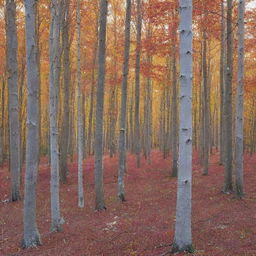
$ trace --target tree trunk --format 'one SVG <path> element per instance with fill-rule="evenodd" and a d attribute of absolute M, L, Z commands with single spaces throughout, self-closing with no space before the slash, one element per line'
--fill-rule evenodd
<path fill-rule="evenodd" d="M 204 31 L 203 34 L 203 85 L 203 175 L 208 175 L 209 155 L 209 145 L 210 133 L 209 114 L 210 116 L 209 110 L 208 83 L 207 58 L 207 44 L 206 31 Z"/>
<path fill-rule="evenodd" d="M 78 206 L 81 208 L 85 207 L 84 206 L 84 199 L 83 180 L 83 128 L 82 108 L 81 95 L 81 65 L 80 42 L 81 27 L 80 6 L 80 0 L 77 0 L 76 18 L 77 20 L 77 130 L 77 135 L 78 157 Z"/>
<path fill-rule="evenodd" d="M 39 85 L 37 53 L 36 30 L 35 14 L 36 10 L 37 1 L 33 0 L 25 0 L 25 9 L 26 31 L 26 52 L 27 74 L 27 86 L 28 90 L 27 111 L 27 134 L 26 157 L 25 191 L 24 202 L 24 215 L 23 219 L 24 229 L 22 245 L 23 248 L 35 247 L 41 244 L 40 236 L 37 228 L 36 219 L 36 188 L 38 168 L 39 140 L 39 101 L 38 103 Z"/>
<path fill-rule="evenodd" d="M 61 9 L 62 1 L 58 0 L 51 0 L 51 19 L 49 47 L 50 63 L 50 76 L 49 80 L 50 86 L 49 90 L 50 116 L 50 137 L 51 159 L 51 222 L 51 231 L 61 231 L 62 220 L 60 216 L 59 187 L 59 160 L 58 137 L 58 128 L 57 124 L 58 110 L 58 93 L 59 89 L 60 69 L 60 59 L 61 55 L 60 44 L 60 37 L 61 15 Z"/>
<path fill-rule="evenodd" d="M 223 192 L 228 193 L 233 190 L 232 177 L 232 158 L 233 154 L 232 141 L 233 137 L 232 126 L 232 88 L 233 66 L 233 42 L 232 19 L 232 8 L 233 0 L 227 0 L 227 41 L 226 39 L 227 45 L 227 54 L 226 73 L 225 104 L 225 123 L 226 135 L 225 144 L 225 176 Z"/>
<path fill-rule="evenodd" d="M 222 0 L 221 3 L 221 44 L 220 63 L 220 111 L 220 162 L 221 166 L 224 163 L 225 159 L 225 142 L 224 144 L 225 139 L 225 135 L 224 110 L 224 105 L 225 101 L 224 96 L 224 88 L 225 90 L 224 83 L 224 72 L 225 44 L 225 26 L 224 7 L 224 0 Z"/>
<path fill-rule="evenodd" d="M 1 118 L 0 135 L 0 165 L 1 167 L 4 163 L 5 158 L 4 151 L 5 146 L 4 141 L 4 132 L 5 108 L 5 90 L 6 84 L 5 86 L 5 81 L 4 77 L 2 77 L 2 81 L 1 96 Z"/>
<path fill-rule="evenodd" d="M 103 177 L 103 125 L 104 103 L 104 96 L 105 74 L 105 65 L 106 59 L 105 61 L 106 49 L 106 33 L 108 4 L 108 0 L 100 0 L 100 18 L 99 41 L 98 64 L 98 77 L 97 94 L 96 117 L 96 121 L 95 144 L 95 182 L 96 204 L 96 210 L 101 210 L 106 209 L 104 200 Z"/>
<path fill-rule="evenodd" d="M 69 7 L 70 3 L 69 0 L 64 0 L 64 17 L 62 27 L 62 42 L 64 53 L 64 103 L 63 101 L 64 108 L 64 112 L 61 132 L 60 145 L 60 178 L 63 183 L 67 183 L 68 165 L 67 167 L 68 153 L 69 128 L 69 112 L 70 106 L 69 102 L 70 96 L 70 90 L 69 90 L 71 82 L 70 59 L 70 50 L 69 27 L 70 26 Z"/>
<path fill-rule="evenodd" d="M 98 47 L 98 30 L 99 20 L 97 15 L 96 20 L 95 28 L 96 34 L 96 39 L 97 43 L 95 43 L 94 50 L 93 60 L 92 67 L 93 68 L 92 73 L 92 79 L 90 99 L 89 121 L 88 127 L 87 146 L 87 151 L 90 156 L 93 153 L 92 150 L 93 135 L 94 117 L 94 105 L 95 87 L 95 72 Z"/>
<path fill-rule="evenodd" d="M 179 143 L 179 158 L 178 181 L 176 216 L 175 235 L 173 249 L 174 252 L 179 251 L 192 251 L 191 215 L 192 179 L 192 30 L 192 0 L 180 0 L 180 120 Z"/>
<path fill-rule="evenodd" d="M 176 66 L 176 41 L 177 43 L 176 36 L 176 29 L 173 33 L 173 40 L 172 45 L 173 43 L 172 52 L 172 59 L 173 57 L 172 64 L 173 64 L 172 69 L 172 177 L 177 177 L 178 167 L 178 142 L 177 138 L 178 134 L 178 126 L 179 128 L 177 113 L 178 115 L 177 96 L 177 78 L 176 71 L 177 73 Z"/>
<path fill-rule="evenodd" d="M 236 155 L 235 159 L 236 183 L 236 192 L 237 196 L 242 197 L 244 193 L 243 188 L 243 120 L 244 122 L 243 114 L 244 106 L 243 108 L 244 102 L 243 98 L 244 90 L 244 24 L 245 0 L 239 0 L 238 11 L 238 60 L 237 93 L 236 118 L 236 149 L 235 151 Z"/>
<path fill-rule="evenodd" d="M 127 102 L 127 89 L 129 70 L 129 64 L 130 42 L 130 31 L 131 9 L 131 0 L 127 0 L 126 3 L 126 9 L 125 32 L 125 43 L 123 68 L 122 91 L 121 105 L 120 118 L 120 123 L 119 146 L 119 158 L 118 181 L 118 196 L 121 201 L 125 201 L 124 181 L 124 177 L 126 160 L 126 136 Z"/>
<path fill-rule="evenodd" d="M 18 83 L 18 66 L 17 57 L 18 43 L 17 39 L 16 18 L 16 5 L 14 0 L 6 0 L 6 37 L 7 59 L 8 88 L 9 110 L 9 150 L 11 178 L 11 201 L 16 201 L 20 199 L 20 146 L 19 113 Z"/>
<path fill-rule="evenodd" d="M 135 114 L 134 118 L 135 118 L 134 122 L 135 126 L 135 134 L 136 160 L 137 168 L 141 167 L 140 166 L 140 122 L 139 118 L 140 102 L 140 66 L 141 46 L 141 31 L 142 23 L 141 4 L 141 0 L 137 0 L 137 23 L 136 27 L 137 31 L 136 40 L 136 57 L 135 78 Z"/>

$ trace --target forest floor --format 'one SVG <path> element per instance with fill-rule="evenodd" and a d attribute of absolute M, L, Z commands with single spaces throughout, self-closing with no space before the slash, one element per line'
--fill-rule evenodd
<path fill-rule="evenodd" d="M 50 172 L 46 159 L 41 160 L 37 191 L 38 195 L 37 206 L 38 226 L 43 245 L 34 249 L 24 250 L 19 247 L 22 236 L 23 227 L 22 222 L 22 212 L 23 202 L 8 203 L 9 174 L 6 166 L 0 170 L 0 256 L 29 256 L 33 255 L 68 256 L 157 256 L 166 255 L 174 236 L 176 193 L 176 178 L 170 178 L 171 159 L 163 160 L 161 152 L 154 152 L 152 158 L 151 166 L 143 158 L 141 168 L 135 168 L 135 157 L 130 155 L 127 160 L 128 166 L 125 183 L 127 201 L 123 203 L 118 202 L 116 194 L 117 186 L 117 158 L 110 159 L 107 155 L 104 159 L 105 164 L 105 198 L 107 210 L 99 212 L 94 211 L 93 157 L 85 160 L 85 193 L 86 205 L 84 209 L 78 209 L 77 204 L 77 163 L 71 163 L 68 184 L 61 186 L 60 192 L 62 217 L 66 220 L 61 233 L 50 233 Z M 223 167 L 218 165 L 218 153 L 211 156 L 208 176 L 201 176 L 202 171 L 196 153 L 193 160 L 193 244 L 196 251 L 192 255 L 215 256 L 256 256 L 256 158 L 245 155 L 245 187 L 246 195 L 243 200 L 236 199 L 233 194 L 225 194 L 221 193 L 224 177 Z"/>

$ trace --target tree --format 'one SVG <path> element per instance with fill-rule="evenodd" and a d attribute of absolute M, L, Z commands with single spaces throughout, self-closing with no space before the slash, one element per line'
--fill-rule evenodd
<path fill-rule="evenodd" d="M 177 138 L 178 134 L 178 120 L 177 113 L 178 115 L 177 92 L 177 78 L 176 71 L 177 73 L 176 62 L 176 45 L 177 41 L 176 34 L 176 23 L 174 27 L 172 37 L 173 35 L 172 48 L 172 177 L 177 177 L 178 167 L 178 142 Z M 175 22 L 175 17 L 173 17 L 173 22 Z"/>
<path fill-rule="evenodd" d="M 224 153 L 225 147 L 225 131 L 224 112 L 225 108 L 224 107 L 225 102 L 224 95 L 224 77 L 225 79 L 224 72 L 225 50 L 225 26 L 224 7 L 224 0 L 221 0 L 221 16 L 220 20 L 221 24 L 221 44 L 220 63 L 220 69 L 219 73 L 220 79 L 220 164 L 223 164 L 225 161 L 225 151 Z"/>
<path fill-rule="evenodd" d="M 135 77 L 135 113 L 134 117 L 135 131 L 134 130 L 135 136 L 135 148 L 137 159 L 137 166 L 139 169 L 140 165 L 140 122 L 139 118 L 140 102 L 140 66 L 141 46 L 141 33 L 142 23 L 141 4 L 141 0 L 137 0 L 137 15 L 136 28 L 137 32 L 136 37 L 136 56 Z"/>
<path fill-rule="evenodd" d="M 63 0 L 64 15 L 62 25 L 62 43 L 64 58 L 63 57 L 64 65 L 64 103 L 63 101 L 64 109 L 62 127 L 61 131 L 60 146 L 60 177 L 62 182 L 65 183 L 67 182 L 68 167 L 67 166 L 68 149 L 69 133 L 69 121 L 70 103 L 69 105 L 70 99 L 70 88 L 71 83 L 70 60 L 70 47 L 69 30 L 70 24 L 69 9 L 70 4 L 69 0 Z"/>
<path fill-rule="evenodd" d="M 123 67 L 122 90 L 121 107 L 120 118 L 120 123 L 119 146 L 119 158 L 118 181 L 118 196 L 121 201 L 125 201 L 124 182 L 124 178 L 126 159 L 125 161 L 126 155 L 126 133 L 127 111 L 127 89 L 129 70 L 129 64 L 130 42 L 130 31 L 131 9 L 131 0 L 127 0 L 126 3 L 126 8 L 125 31 L 125 37 L 124 60 Z"/>
<path fill-rule="evenodd" d="M 97 91 L 96 120 L 95 143 L 95 182 L 96 204 L 96 210 L 101 210 L 106 209 L 104 200 L 103 177 L 103 124 L 104 102 L 104 96 L 105 74 L 105 66 L 106 58 L 105 60 L 106 50 L 106 33 L 108 2 L 108 0 L 100 0 L 100 15 L 99 40 L 98 63 L 98 78 Z"/>
<path fill-rule="evenodd" d="M 24 215 L 23 219 L 24 231 L 22 243 L 22 247 L 25 248 L 34 247 L 41 244 L 40 236 L 37 228 L 36 219 L 36 188 L 38 168 L 39 140 L 39 104 L 38 100 L 39 92 L 39 84 L 38 69 L 37 54 L 36 31 L 36 13 L 37 0 L 25 0 L 25 9 L 26 31 L 26 53 L 27 75 L 27 87 L 28 91 L 27 110 L 27 133 L 26 156 L 25 192 L 24 201 Z"/>
<path fill-rule="evenodd" d="M 244 102 L 243 98 L 244 90 L 244 23 L 245 1 L 243 0 L 239 0 L 238 7 L 238 61 L 237 84 L 237 88 L 236 123 L 236 145 L 235 152 L 236 156 L 235 159 L 236 181 L 236 188 L 235 186 L 237 196 L 242 197 L 244 192 L 243 191 L 243 121 L 244 123 L 243 114 L 243 106 Z"/>
<path fill-rule="evenodd" d="M 81 26 L 80 5 L 80 0 L 77 0 L 76 18 L 77 20 L 77 126 L 78 132 L 77 130 L 78 137 L 77 135 L 78 155 L 78 206 L 81 208 L 85 207 L 84 206 L 84 199 L 83 180 L 83 149 L 84 151 L 83 144 L 83 123 L 82 112 L 81 107 L 82 109 L 81 98 L 81 63 L 80 42 Z"/>
<path fill-rule="evenodd" d="M 177 193 L 176 220 L 175 231 L 175 235 L 173 247 L 173 252 L 180 251 L 192 251 L 191 215 L 192 173 L 192 0 L 180 0 L 180 119 L 179 142 L 178 186 Z"/>
<path fill-rule="evenodd" d="M 227 37 L 226 41 L 227 45 L 226 62 L 226 79 L 225 84 L 226 82 L 225 93 L 225 104 L 224 102 L 225 110 L 225 131 L 226 135 L 225 144 L 225 175 L 224 186 L 223 190 L 226 194 L 233 190 L 232 177 L 232 156 L 233 152 L 232 143 L 233 134 L 232 129 L 232 89 L 233 67 L 233 42 L 232 19 L 232 12 L 233 0 L 227 0 Z"/>
<path fill-rule="evenodd" d="M 58 131 L 57 122 L 59 82 L 60 76 L 60 59 L 61 55 L 60 44 L 60 37 L 61 15 L 62 11 L 61 8 L 62 0 L 51 0 L 51 18 L 50 33 L 49 44 L 50 66 L 49 89 L 49 97 L 50 107 L 49 111 L 50 117 L 50 139 L 51 161 L 51 222 L 51 231 L 60 231 L 62 230 L 61 226 L 63 221 L 60 215 L 59 190 L 59 161 L 58 138 Z"/>
<path fill-rule="evenodd" d="M 16 5 L 14 0 L 6 0 L 6 38 L 7 60 L 8 87 L 9 111 L 9 143 L 10 159 L 11 183 L 11 201 L 16 201 L 20 199 L 20 141 L 19 118 L 19 108 L 18 85 L 18 64 L 17 57 L 18 43 L 17 39 L 16 18 Z"/>

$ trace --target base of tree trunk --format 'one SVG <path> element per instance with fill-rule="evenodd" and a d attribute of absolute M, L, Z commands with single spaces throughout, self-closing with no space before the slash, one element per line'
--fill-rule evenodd
<path fill-rule="evenodd" d="M 171 177 L 177 177 L 178 170 L 177 166 L 176 166 L 172 168 L 172 172 Z"/>
<path fill-rule="evenodd" d="M 40 237 L 40 233 L 39 235 L 38 231 L 34 231 L 32 235 L 28 238 L 23 238 L 22 243 L 21 241 L 21 246 L 23 249 L 30 248 L 34 248 L 38 246 L 42 245 L 41 239 Z"/>
<path fill-rule="evenodd" d="M 180 247 L 175 243 L 173 243 L 171 251 L 171 253 L 184 252 L 193 253 L 195 251 L 192 245 L 192 244 L 187 245 L 182 247 Z"/>
<path fill-rule="evenodd" d="M 106 210 L 108 209 L 104 206 L 100 206 L 102 207 L 95 207 L 96 212 L 97 211 L 101 211 Z"/>
<path fill-rule="evenodd" d="M 223 189 L 222 192 L 226 194 L 230 194 L 233 193 L 233 188 L 232 184 L 225 184 Z"/>
<path fill-rule="evenodd" d="M 64 224 L 64 220 L 65 219 L 61 218 L 57 221 L 54 221 L 51 226 L 51 232 L 61 232 L 63 231 L 62 224 Z"/>
<path fill-rule="evenodd" d="M 119 194 L 118 197 L 120 200 L 120 201 L 125 202 L 126 200 L 124 194 Z"/>
<path fill-rule="evenodd" d="M 21 197 L 19 192 L 15 193 L 14 192 L 11 196 L 11 198 L 10 202 L 13 202 L 21 200 Z"/>

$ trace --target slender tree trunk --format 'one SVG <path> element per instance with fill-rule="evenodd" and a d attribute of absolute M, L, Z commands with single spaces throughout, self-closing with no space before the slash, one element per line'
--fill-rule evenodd
<path fill-rule="evenodd" d="M 209 113 L 209 107 L 208 86 L 208 81 L 207 60 L 207 44 L 206 31 L 204 31 L 203 34 L 203 107 L 203 157 L 203 175 L 208 175 L 209 155 L 209 144 L 210 134 Z"/>
<path fill-rule="evenodd" d="M 82 115 L 81 92 L 81 64 L 80 57 L 81 59 L 80 48 L 80 40 L 81 36 L 80 35 L 81 27 L 80 6 L 80 0 L 77 0 L 77 8 L 76 12 L 77 26 L 77 130 L 78 128 L 77 134 L 78 156 L 78 206 L 81 208 L 85 207 L 84 206 L 84 200 L 83 179 L 83 125 L 82 120 L 83 122 Z"/>
<path fill-rule="evenodd" d="M 60 178 L 63 183 L 67 183 L 68 165 L 67 167 L 68 153 L 69 128 L 69 112 L 70 106 L 69 102 L 70 98 L 70 86 L 71 82 L 70 59 L 70 50 L 69 27 L 70 26 L 69 7 L 70 3 L 69 0 L 65 0 L 64 3 L 64 17 L 62 27 L 62 42 L 64 53 L 64 103 L 63 101 L 64 107 L 64 112 L 61 132 L 60 145 Z"/>
<path fill-rule="evenodd" d="M 5 85 L 4 78 L 1 79 L 3 79 L 1 91 L 1 96 L 0 94 L 1 100 L 1 115 L 0 132 L 0 167 L 2 167 L 4 162 L 4 153 L 3 155 L 4 149 L 4 108 L 4 95 Z"/>
<path fill-rule="evenodd" d="M 227 0 L 227 54 L 226 73 L 225 104 L 225 127 L 227 135 L 225 141 L 225 176 L 223 192 L 228 193 L 233 190 L 232 177 L 232 158 L 233 154 L 232 141 L 233 137 L 232 126 L 232 88 L 233 66 L 233 43 L 232 20 L 232 12 L 233 0 Z"/>
<path fill-rule="evenodd" d="M 236 148 L 235 152 L 236 154 L 235 160 L 236 159 L 235 163 L 236 173 L 236 192 L 237 196 L 242 197 L 244 192 L 243 191 L 243 120 L 244 122 L 243 113 L 244 108 L 243 106 L 244 102 L 243 98 L 244 88 L 244 22 L 245 4 L 245 0 L 239 0 L 238 11 L 238 60 L 237 93 L 236 117 Z"/>
<path fill-rule="evenodd" d="M 20 199 L 20 141 L 19 118 L 19 109 L 18 86 L 18 64 L 17 57 L 18 43 L 17 39 L 16 18 L 16 5 L 14 0 L 6 0 L 6 37 L 7 59 L 8 88 L 8 95 L 9 103 L 8 101 L 9 111 L 9 142 L 11 181 L 11 201 L 16 201 Z"/>
<path fill-rule="evenodd" d="M 63 221 L 60 215 L 59 188 L 59 160 L 58 137 L 58 129 L 57 125 L 58 109 L 58 93 L 59 89 L 60 69 L 60 59 L 61 55 L 60 44 L 60 37 L 61 15 L 61 7 L 62 1 L 56 0 L 51 0 L 51 20 L 49 45 L 50 65 L 50 76 L 49 80 L 50 84 L 49 93 L 50 111 L 50 137 L 51 159 L 51 222 L 51 231 L 61 231 L 62 229 L 61 225 Z"/>
<path fill-rule="evenodd" d="M 137 27 L 136 44 L 136 57 L 135 78 L 135 114 L 134 118 L 135 130 L 135 137 L 136 157 L 137 161 L 136 159 L 137 168 L 141 167 L 140 166 L 140 138 L 140 122 L 139 118 L 140 102 L 140 66 L 141 46 L 141 31 L 142 23 L 141 4 L 141 0 L 137 0 L 137 22 L 136 29 Z"/>
<path fill-rule="evenodd" d="M 225 41 L 225 26 L 224 7 L 224 0 L 222 0 L 221 3 L 221 44 L 220 63 L 220 162 L 221 166 L 224 162 L 225 158 L 225 149 L 224 144 L 225 146 L 224 140 L 225 142 L 225 136 L 224 113 L 224 102 L 225 104 L 224 95 L 224 88 L 225 90 L 224 83 L 224 69 Z"/>
<path fill-rule="evenodd" d="M 97 94 L 96 117 L 96 121 L 95 144 L 95 182 L 96 204 L 96 210 L 101 210 L 106 209 L 104 200 L 103 177 L 103 125 L 104 103 L 104 96 L 105 74 L 105 65 L 106 59 L 105 61 L 106 49 L 106 33 L 108 4 L 108 0 L 100 0 L 100 18 L 99 41 L 98 64 L 98 77 Z"/>
<path fill-rule="evenodd" d="M 97 20 L 95 26 L 96 35 L 96 39 L 97 43 L 95 43 L 94 50 L 93 60 L 92 67 L 93 67 L 92 74 L 92 81 L 90 97 L 90 101 L 89 120 L 88 128 L 87 145 L 87 150 L 89 155 L 92 154 L 92 150 L 93 134 L 94 116 L 94 109 L 95 83 L 95 71 L 97 59 L 98 45 L 98 28 L 99 20 L 98 22 L 98 17 L 97 15 Z"/>
<path fill-rule="evenodd" d="M 35 19 L 36 19 L 36 10 L 37 0 L 25 0 L 25 10 L 26 32 L 26 52 L 27 74 L 28 102 L 27 100 L 27 134 L 26 157 L 25 191 L 24 202 L 24 213 L 23 220 L 24 230 L 22 244 L 23 248 L 35 247 L 41 244 L 40 236 L 37 228 L 36 219 L 36 188 L 38 168 L 39 140 L 39 104 L 38 100 L 39 88 L 38 65 L 37 58 L 37 51 Z"/>
<path fill-rule="evenodd" d="M 120 123 L 119 146 L 119 158 L 118 181 L 118 196 L 121 201 L 125 201 L 124 180 L 125 169 L 126 159 L 126 130 L 127 108 L 127 89 L 129 70 L 129 64 L 130 42 L 130 31 L 131 9 L 131 0 L 126 0 L 126 9 L 125 32 L 125 41 L 124 58 L 123 67 L 122 90 L 121 107 L 120 116 Z"/>
<path fill-rule="evenodd" d="M 192 179 L 192 30 L 192 0 L 180 0 L 180 120 L 179 143 L 179 159 L 178 182 L 176 216 L 175 235 L 173 248 L 173 252 L 178 251 L 192 251 L 191 215 Z"/>

